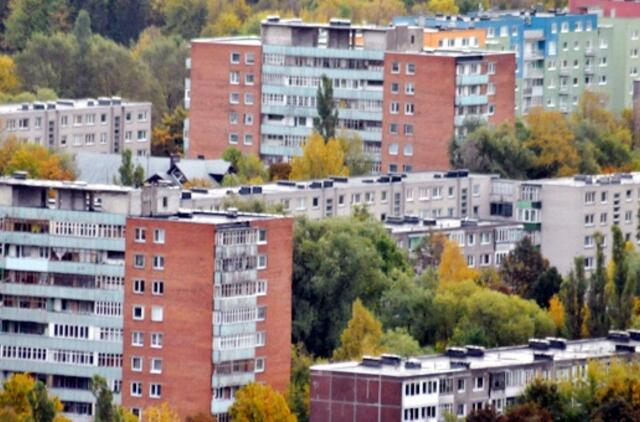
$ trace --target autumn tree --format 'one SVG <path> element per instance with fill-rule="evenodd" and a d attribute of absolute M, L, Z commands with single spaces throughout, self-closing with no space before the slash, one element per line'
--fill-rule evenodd
<path fill-rule="evenodd" d="M 558 295 L 554 295 L 549 302 L 549 307 L 548 311 L 549 315 L 553 321 L 556 326 L 557 335 L 564 337 L 566 330 L 566 316 L 565 318 L 566 311 L 564 305 L 560 299 Z"/>
<path fill-rule="evenodd" d="M 344 163 L 348 169 L 350 176 L 356 176 L 365 175 L 371 173 L 373 164 L 373 158 L 364 149 L 364 143 L 361 137 L 350 132 L 346 131 L 347 132 L 341 132 L 337 137 L 344 152 Z"/>
<path fill-rule="evenodd" d="M 306 422 L 309 420 L 310 400 L 310 368 L 313 363 L 313 358 L 306 350 L 302 342 L 292 346 L 291 376 L 289 385 L 287 389 L 287 399 L 288 405 L 291 410 L 296 416 L 298 422 Z"/>
<path fill-rule="evenodd" d="M 158 406 L 153 406 L 146 408 L 143 412 L 143 420 L 150 422 L 182 422 L 179 416 L 175 410 L 171 409 L 167 403 L 163 403 Z"/>
<path fill-rule="evenodd" d="M 206 23 L 208 12 L 206 0 L 163 0 L 159 2 L 159 8 L 164 18 L 165 23 L 163 29 L 168 34 L 179 35 L 185 39 L 189 40 L 197 37 Z"/>
<path fill-rule="evenodd" d="M 272 163 L 269 167 L 269 179 L 273 181 L 282 180 L 288 180 L 292 169 L 290 164 L 285 162 L 278 163 Z"/>
<path fill-rule="evenodd" d="M 291 412 L 283 395 L 264 384 L 252 383 L 244 386 L 237 392 L 234 403 L 229 410 L 229 415 L 233 421 L 242 422 L 251 422 L 255 421 L 272 422 L 295 422 L 296 418 Z"/>
<path fill-rule="evenodd" d="M 382 325 L 370 311 L 365 308 L 360 299 L 356 299 L 352 307 L 352 316 L 345 329 L 340 337 L 340 346 L 333 352 L 333 359 L 338 361 L 355 360 L 361 359 L 363 355 L 380 355 L 384 350 L 380 343 L 382 335 Z"/>
<path fill-rule="evenodd" d="M 454 15 L 458 14 L 459 9 L 454 0 L 429 0 L 427 4 L 428 10 L 435 14 Z"/>
<path fill-rule="evenodd" d="M 322 75 L 316 96 L 317 110 L 318 117 L 314 121 L 314 125 L 315 131 L 321 135 L 325 143 L 334 138 L 336 133 L 336 128 L 338 120 L 338 110 L 333 95 L 333 83 L 331 79 L 325 75 Z"/>
<path fill-rule="evenodd" d="M 68 29 L 69 25 L 68 19 L 69 9 L 69 5 L 67 0 L 12 0 L 10 4 L 10 12 L 4 22 L 5 27 L 4 36 L 4 40 L 5 46 L 14 51 L 24 48 L 27 42 L 32 35 L 37 33 L 44 34 L 50 34 L 60 30 Z"/>
<path fill-rule="evenodd" d="M 441 283 L 452 283 L 470 280 L 475 280 L 479 275 L 477 271 L 469 267 L 463 255 L 461 254 L 459 246 L 453 241 L 446 239 L 444 243 L 444 248 L 440 259 L 440 263 L 438 267 L 439 279 Z"/>
<path fill-rule="evenodd" d="M 154 127 L 152 131 L 151 150 L 152 155 L 157 156 L 169 156 L 173 154 L 184 155 L 184 136 L 183 131 L 184 121 L 188 115 L 182 106 L 178 106 L 173 112 L 165 114 L 162 118 L 161 122 Z"/>
<path fill-rule="evenodd" d="M 8 55 L 0 55 L 0 92 L 7 93 L 16 93 L 20 86 L 20 82 L 18 77 L 16 73 L 16 68 L 15 63 L 12 57 Z"/>
<path fill-rule="evenodd" d="M 587 285 L 584 267 L 584 257 L 581 256 L 574 259 L 574 267 L 569 274 L 562 286 L 562 301 L 565 308 L 566 324 L 570 337 L 574 339 L 581 337 L 583 324 L 585 320 L 585 300 Z"/>
<path fill-rule="evenodd" d="M 344 152 L 339 142 L 335 139 L 331 139 L 326 142 L 320 134 L 314 132 L 306 141 L 303 150 L 303 155 L 299 157 L 294 157 L 292 161 L 292 168 L 290 176 L 291 180 L 304 180 L 322 178 L 330 176 L 348 176 L 348 169 L 344 164 Z"/>
<path fill-rule="evenodd" d="M 222 159 L 231 163 L 232 169 L 232 173 L 225 175 L 222 184 L 225 186 L 234 186 L 242 184 L 261 184 L 266 182 L 269 178 L 267 169 L 256 154 L 244 154 L 235 147 L 229 147 L 222 153 Z"/>
<path fill-rule="evenodd" d="M 588 332 L 591 337 L 600 337 L 606 335 L 608 329 L 607 306 L 606 288 L 607 282 L 607 274 L 604 253 L 604 239 L 602 234 L 598 232 L 594 235 L 596 248 L 595 269 L 590 278 L 588 296 L 587 302 L 589 311 L 587 324 Z"/>
<path fill-rule="evenodd" d="M 26 171 L 30 177 L 39 179 L 54 180 L 72 180 L 75 178 L 74 165 L 72 157 L 61 153 L 55 153 L 49 150 L 42 145 L 29 143 L 24 144 L 14 141 L 11 141 L 0 149 L 0 157 L 9 157 L 3 169 L 4 174 L 11 174 L 17 171 Z"/>
<path fill-rule="evenodd" d="M 625 249 L 625 244 L 624 237 L 620 228 L 616 224 L 612 228 L 613 243 L 612 248 L 612 261 L 614 266 L 614 270 L 612 280 L 611 294 L 609 298 L 609 305 L 607 309 L 609 314 L 609 319 L 613 328 L 618 329 L 626 329 L 630 323 L 633 307 L 633 299 L 636 288 L 636 275 L 629 271 L 628 253 Z"/>
<path fill-rule="evenodd" d="M 27 374 L 14 374 L 3 383 L 2 391 L 0 391 L 0 420 L 13 421 L 58 422 L 69 422 L 68 419 L 61 415 L 63 408 L 62 404 L 58 398 L 49 396 L 46 386 L 41 381 L 37 381 Z"/>
<path fill-rule="evenodd" d="M 119 176 L 117 183 L 123 186 L 127 186 L 140 187 L 144 182 L 144 168 L 139 164 L 135 167 L 132 158 L 132 152 L 130 149 L 126 149 L 122 152 L 121 159 L 121 165 L 118 170 Z"/>

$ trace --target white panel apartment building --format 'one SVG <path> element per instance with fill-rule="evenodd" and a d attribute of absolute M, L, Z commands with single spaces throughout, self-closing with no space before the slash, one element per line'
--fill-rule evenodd
<path fill-rule="evenodd" d="M 71 152 L 75 151 L 105 153 L 119 153 L 125 149 L 131 149 L 134 155 L 149 155 L 151 134 L 151 102 L 130 102 L 116 97 L 108 98 L 55 101 L 0 105 L 0 142 L 12 137 L 25 141 L 34 142 L 50 148 L 57 148 Z"/>

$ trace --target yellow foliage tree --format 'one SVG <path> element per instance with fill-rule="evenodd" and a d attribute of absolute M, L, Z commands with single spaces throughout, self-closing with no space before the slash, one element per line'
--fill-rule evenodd
<path fill-rule="evenodd" d="M 4 170 L 4 174 L 10 174 L 16 171 L 26 171 L 30 177 L 51 180 L 72 180 L 75 175 L 67 158 L 52 152 L 43 146 L 36 144 L 27 143 L 19 145 L 14 151 Z"/>
<path fill-rule="evenodd" d="M 359 298 L 352 304 L 352 317 L 348 323 L 340 338 L 341 344 L 333 353 L 333 359 L 342 361 L 359 359 L 364 355 L 378 355 L 384 352 L 384 348 L 380 344 L 383 332 L 381 323 L 362 303 Z"/>
<path fill-rule="evenodd" d="M 455 283 L 470 280 L 475 280 L 480 276 L 477 270 L 469 268 L 465 259 L 461 253 L 458 245 L 454 242 L 446 238 L 438 269 L 439 279 L 442 284 L 449 283 Z"/>
<path fill-rule="evenodd" d="M 314 132 L 307 140 L 304 146 L 302 156 L 293 158 L 290 179 L 295 180 L 303 180 L 319 178 L 324 178 L 330 176 L 346 176 L 350 173 L 344 163 L 345 161 L 344 151 L 339 141 L 335 139 L 330 139 L 326 144 L 320 134 Z"/>
<path fill-rule="evenodd" d="M 20 83 L 16 73 L 15 64 L 13 60 L 10 56 L 6 55 L 0 55 L 0 92 L 5 93 L 15 93 L 19 91 Z"/>
<path fill-rule="evenodd" d="M 244 386 L 237 392 L 233 406 L 230 408 L 229 413 L 233 422 L 252 422 L 256 421 L 267 422 L 295 422 L 296 418 L 291 412 L 283 395 L 264 384 L 251 383 Z"/>
<path fill-rule="evenodd" d="M 30 402 L 30 397 L 37 388 L 36 382 L 29 374 L 15 374 L 3 383 L 2 391 L 0 391 L 0 421 L 12 421 L 20 422 L 34 420 L 38 420 L 37 415 L 34 411 Z M 69 419 L 59 414 L 63 409 L 63 405 L 57 397 L 47 397 L 46 392 L 46 387 L 40 385 L 45 395 L 43 398 L 49 405 L 53 405 L 53 410 L 56 414 L 52 422 L 70 422 Z"/>
<path fill-rule="evenodd" d="M 143 413 L 143 419 L 148 422 L 181 422 L 181 420 L 177 413 L 169 407 L 168 403 L 163 403 L 159 406 L 155 406 L 146 408 Z"/>
<path fill-rule="evenodd" d="M 546 111 L 537 107 L 530 110 L 526 120 L 531 134 L 524 145 L 536 154 L 535 164 L 539 177 L 560 176 L 567 176 L 577 173 L 579 159 L 574 143 L 574 134 L 568 121 L 561 113 L 553 111 Z"/>
<path fill-rule="evenodd" d="M 560 336 L 564 332 L 566 328 L 565 323 L 565 308 L 558 295 L 556 294 L 550 299 L 548 312 L 556 327 L 557 332 Z"/>
<path fill-rule="evenodd" d="M 428 10 L 434 13 L 439 13 L 447 15 L 454 15 L 458 13 L 459 9 L 454 0 L 429 0 L 427 6 Z"/>

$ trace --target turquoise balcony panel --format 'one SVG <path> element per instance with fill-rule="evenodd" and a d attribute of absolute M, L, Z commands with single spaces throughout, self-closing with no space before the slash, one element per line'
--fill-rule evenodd
<path fill-rule="evenodd" d="M 85 238 L 80 237 L 62 236 L 45 234 L 16 232 L 0 232 L 0 243 L 4 243 L 24 245 L 87 249 L 97 250 L 124 251 L 125 245 L 125 239 L 119 239 Z"/>
<path fill-rule="evenodd" d="M 475 120 L 486 121 L 487 121 L 489 116 L 485 114 L 480 114 L 482 115 L 473 115 L 455 116 L 454 118 L 454 122 L 455 126 L 460 126 L 464 125 L 465 121 Z"/>
<path fill-rule="evenodd" d="M 279 156 L 283 156 L 287 157 L 300 156 L 302 155 L 302 148 L 298 147 L 288 147 L 277 145 L 272 145 L 261 143 L 260 148 L 260 155 Z"/>
<path fill-rule="evenodd" d="M 214 363 L 218 363 L 228 361 L 248 359 L 255 358 L 256 354 L 256 351 L 254 347 L 244 348 L 225 350 L 214 350 L 212 354 L 212 358 Z"/>
<path fill-rule="evenodd" d="M 46 362 L 29 360 L 7 359 L 0 359 L 0 370 L 15 372 L 22 372 L 46 374 L 52 374 L 92 378 L 96 374 L 101 375 L 109 379 L 122 379 L 122 372 L 121 368 L 112 368 L 93 366 L 85 366 L 69 364 L 65 364 L 56 362 Z"/>
<path fill-rule="evenodd" d="M 382 60 L 384 59 L 384 50 L 380 50 L 346 49 L 325 48 L 292 46 L 270 45 L 262 45 L 262 50 L 263 54 L 279 54 L 293 56 L 310 57 L 343 58 L 349 59 Z"/>
<path fill-rule="evenodd" d="M 358 70 L 340 69 L 309 67 L 283 66 L 263 65 L 262 70 L 262 74 L 276 74 L 290 76 L 319 77 L 325 75 L 330 78 L 335 79 L 366 80 L 374 80 L 383 81 L 383 72 L 380 70 Z"/>
<path fill-rule="evenodd" d="M 292 116 L 309 117 L 316 117 L 317 113 L 316 108 L 312 107 L 300 107 L 284 105 L 264 105 L 264 103 L 261 107 L 261 113 L 264 114 Z"/>
<path fill-rule="evenodd" d="M 214 388 L 232 386 L 245 385 L 255 381 L 255 373 L 244 373 L 223 375 L 214 373 L 212 377 L 212 387 Z"/>
<path fill-rule="evenodd" d="M 34 258 L 24 258 L 6 257 L 0 259 L 0 269 L 21 271 L 48 272 L 87 275 L 101 275 L 119 277 L 124 277 L 124 262 L 122 265 L 106 264 L 96 264 L 61 261 L 51 261 L 46 259 Z"/>
<path fill-rule="evenodd" d="M 124 298 L 124 292 L 116 290 L 94 289 L 76 288 L 47 285 L 9 283 L 0 283 L 0 293 L 4 294 L 54 298 L 60 298 L 80 300 L 96 300 L 118 302 L 122 302 Z"/>
<path fill-rule="evenodd" d="M 230 407 L 233 405 L 234 401 L 233 399 L 229 399 L 225 400 L 221 399 L 212 399 L 211 406 L 211 413 L 215 415 L 218 414 L 223 413 L 227 413 Z"/>
<path fill-rule="evenodd" d="M 377 100 L 382 101 L 383 97 L 383 89 L 340 89 L 336 88 L 334 91 L 334 97 L 337 99 L 372 100 Z M 317 96 L 317 89 L 312 87 L 283 86 L 262 84 L 261 94 L 270 94 L 295 95 L 313 97 Z"/>
<path fill-rule="evenodd" d="M 339 109 L 339 118 L 344 119 L 355 120 L 378 121 L 382 122 L 382 110 L 378 111 L 364 111 L 348 109 Z"/>
<path fill-rule="evenodd" d="M 17 308 L 0 307 L 0 320 L 30 321 L 40 323 L 60 323 L 84 325 L 103 327 L 123 328 L 123 321 L 122 317 L 109 317 L 90 314 L 82 314 L 62 312 L 50 312 L 45 310 Z"/>
<path fill-rule="evenodd" d="M 479 74 L 474 75 L 457 75 L 456 80 L 457 85 L 474 85 L 487 84 L 489 80 L 489 76 L 486 74 Z"/>
<path fill-rule="evenodd" d="M 125 225 L 126 220 L 126 216 L 122 214 L 115 214 L 103 212 L 74 211 L 54 209 L 42 208 L 14 207 L 0 206 L 0 216 L 5 216 L 15 218 L 43 220 L 70 221 L 80 223 L 108 224 L 113 225 Z"/>
<path fill-rule="evenodd" d="M 249 334 L 256 333 L 257 329 L 256 322 L 244 322 L 246 323 L 222 324 L 213 324 L 213 334 L 215 337 L 236 335 L 239 334 Z"/>
<path fill-rule="evenodd" d="M 83 340 L 59 338 L 49 337 L 42 335 L 16 334 L 12 333 L 0 333 L 0 345 L 25 346 L 52 349 L 68 349 L 80 351 L 84 351 L 106 353 L 123 353 L 123 343 L 110 342 L 93 340 Z"/>
<path fill-rule="evenodd" d="M 242 296 L 244 297 L 226 298 L 214 298 L 214 310 L 219 311 L 231 310 L 235 308 L 240 308 L 255 307 L 257 304 L 257 296 Z"/>
<path fill-rule="evenodd" d="M 483 105 L 488 103 L 488 97 L 485 95 L 470 95 L 466 96 L 456 96 L 455 103 L 456 101 L 456 105 L 463 106 Z"/>
<path fill-rule="evenodd" d="M 303 136 L 305 137 L 310 135 L 313 129 L 314 128 L 302 126 L 292 126 L 276 125 L 262 124 L 261 127 L 261 132 L 263 135 L 267 134 L 280 135 L 286 135 Z"/>

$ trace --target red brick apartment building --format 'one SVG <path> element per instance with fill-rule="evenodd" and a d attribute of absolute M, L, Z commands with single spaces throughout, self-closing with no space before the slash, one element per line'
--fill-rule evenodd
<path fill-rule="evenodd" d="M 261 38 L 196 39 L 191 44 L 189 109 L 187 152 L 188 157 L 216 158 L 230 145 L 259 155 L 267 162 L 287 160 L 301 153 L 304 141 L 313 129 L 313 119 L 316 115 L 316 93 L 321 76 L 325 75 L 332 80 L 339 113 L 339 128 L 356 134 L 363 140 L 365 149 L 375 158 L 374 171 L 397 172 L 448 169 L 448 144 L 465 119 L 471 117 L 497 123 L 514 119 L 515 100 L 515 55 L 511 52 L 494 52 L 478 50 L 428 50 L 424 48 L 423 28 L 405 26 L 387 27 L 353 26 L 349 21 L 333 20 L 328 24 L 307 24 L 300 21 L 270 18 L 263 22 Z"/>
<path fill-rule="evenodd" d="M 147 407 L 167 402 L 183 417 L 209 411 L 224 422 L 235 393 L 243 385 L 253 381 L 266 383 L 283 392 L 288 384 L 290 371 L 292 218 L 220 213 L 185 213 L 175 217 L 157 218 L 133 217 L 127 219 L 124 315 L 124 350 L 122 404 L 136 413 Z"/>

